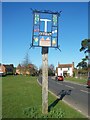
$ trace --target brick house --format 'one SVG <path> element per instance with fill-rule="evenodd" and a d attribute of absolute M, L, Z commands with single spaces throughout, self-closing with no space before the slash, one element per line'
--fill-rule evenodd
<path fill-rule="evenodd" d="M 27 75 L 25 74 L 30 75 L 34 70 L 34 65 L 32 64 L 28 64 L 25 68 L 25 66 L 19 64 L 16 69 L 16 73 L 19 74 Z"/>
<path fill-rule="evenodd" d="M 2 64 L 0 64 L 0 75 L 2 75 L 13 74 L 14 67 L 13 64 L 8 65 Z"/>
<path fill-rule="evenodd" d="M 6 69 L 4 65 L 0 64 L 0 75 L 6 75 Z"/>
<path fill-rule="evenodd" d="M 73 76 L 74 68 L 74 62 L 71 63 L 73 64 L 58 64 L 58 67 L 56 67 L 56 75 L 61 76 L 59 75 L 64 76 Z"/>

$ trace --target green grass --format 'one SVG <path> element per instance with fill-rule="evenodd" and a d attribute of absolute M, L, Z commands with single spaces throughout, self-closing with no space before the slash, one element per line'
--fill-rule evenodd
<path fill-rule="evenodd" d="M 66 77 L 65 80 L 74 82 L 82 84 L 87 84 L 87 79 L 85 78 L 80 78 L 82 79 L 78 78 L 70 77 Z"/>
<path fill-rule="evenodd" d="M 24 76 L 5 76 L 7 77 L 3 77 L 2 82 L 2 93 L 3 91 L 2 100 L 2 117 L 5 118 L 27 118 L 31 117 L 42 118 L 52 117 L 57 118 L 55 117 L 64 118 L 79 118 L 86 117 L 84 116 L 64 103 L 62 102 L 64 101 L 59 101 L 51 110 L 48 114 L 49 115 L 43 115 L 41 111 L 42 106 L 41 93 L 41 86 L 37 83 L 37 79 L 36 77 Z M 53 103 L 53 102 L 57 99 L 49 93 L 48 103 L 49 105 Z"/>

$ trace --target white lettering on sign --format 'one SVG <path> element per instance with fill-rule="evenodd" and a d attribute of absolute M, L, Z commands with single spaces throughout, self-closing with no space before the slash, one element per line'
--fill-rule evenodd
<path fill-rule="evenodd" d="M 48 19 L 40 19 L 40 21 L 44 21 L 45 23 L 45 25 L 44 29 L 45 27 L 44 32 L 47 32 L 47 22 L 48 22 L 52 21 Z"/>
<path fill-rule="evenodd" d="M 39 35 L 44 36 L 51 36 L 53 34 L 50 32 L 40 32 Z"/>

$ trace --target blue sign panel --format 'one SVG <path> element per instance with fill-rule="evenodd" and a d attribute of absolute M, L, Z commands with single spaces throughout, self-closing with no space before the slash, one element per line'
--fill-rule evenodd
<path fill-rule="evenodd" d="M 33 29 L 32 42 L 32 46 L 37 47 L 58 47 L 58 15 L 59 17 L 58 13 L 46 12 L 37 11 L 33 11 Z"/>

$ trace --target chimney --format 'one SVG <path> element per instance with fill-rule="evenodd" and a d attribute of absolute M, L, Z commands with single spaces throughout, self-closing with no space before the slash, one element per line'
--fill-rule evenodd
<path fill-rule="evenodd" d="M 74 71 L 74 62 L 72 62 L 72 71 Z"/>

